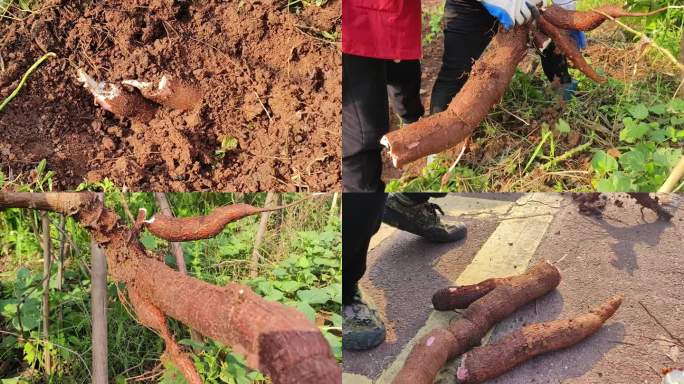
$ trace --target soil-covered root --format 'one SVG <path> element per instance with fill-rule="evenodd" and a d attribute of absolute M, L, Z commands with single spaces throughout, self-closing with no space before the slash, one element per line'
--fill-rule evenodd
<path fill-rule="evenodd" d="M 475 348 L 465 354 L 457 371 L 457 379 L 459 383 L 469 384 L 480 383 L 492 378 L 497 377 L 530 359 L 541 354 L 566 348 L 576 344 L 598 331 L 602 326 L 617 310 L 622 302 L 622 297 L 618 295 L 611 298 L 601 305 L 593 309 L 589 313 L 583 314 L 571 319 L 554 321 L 529 325 L 513 332 L 494 343 L 488 345 Z"/>
<path fill-rule="evenodd" d="M 554 42 L 557 48 L 571 61 L 575 68 L 583 72 L 586 76 L 595 81 L 601 83 L 606 82 L 606 78 L 601 76 L 588 64 L 579 50 L 575 41 L 570 36 L 567 31 L 559 28 L 549 22 L 544 13 L 537 21 L 539 26 L 545 34 L 549 36 Z"/>
<path fill-rule="evenodd" d="M 529 28 L 522 26 L 505 33 L 497 33 L 492 43 L 492 47 L 474 64 L 468 80 L 462 89 L 451 102 L 447 110 L 420 120 L 404 128 L 387 134 L 381 139 L 381 143 L 388 148 L 390 156 L 395 167 L 400 167 L 413 161 L 431 154 L 438 153 L 461 142 L 472 133 L 489 112 L 493 105 L 500 100 L 513 77 L 517 65 L 524 57 L 527 51 L 527 40 Z"/>
<path fill-rule="evenodd" d="M 150 121 L 154 116 L 158 107 L 145 98 L 137 91 L 133 92 L 129 91 L 120 85 L 107 82 L 98 82 L 91 77 L 83 70 L 79 68 L 78 73 L 78 79 L 83 85 L 94 97 L 95 103 L 104 109 L 120 117 L 146 122 Z"/>
<path fill-rule="evenodd" d="M 164 106 L 171 108 L 185 111 L 194 109 L 202 102 L 202 95 L 198 88 L 188 82 L 170 75 L 163 75 L 157 82 L 149 82 L 134 80 L 125 80 L 121 83 L 138 89 L 144 97 Z"/>
<path fill-rule="evenodd" d="M 560 273 L 556 267 L 547 262 L 542 262 L 532 268 L 520 279 L 498 286 L 482 297 L 471 304 L 463 313 L 461 318 L 453 322 L 447 328 L 437 328 L 420 339 L 413 347 L 401 370 L 394 379 L 393 384 L 432 384 L 439 371 L 449 359 L 454 358 L 469 349 L 479 344 L 481 339 L 493 326 L 507 317 L 522 306 L 542 296 L 555 289 L 560 281 Z"/>
<path fill-rule="evenodd" d="M 281 210 L 302 201 L 302 200 L 295 201 L 297 202 L 282 206 L 263 208 L 255 207 L 251 205 L 242 203 L 219 207 L 214 209 L 208 215 L 181 218 L 157 213 L 150 219 L 145 222 L 147 228 L 153 235 L 171 242 L 180 242 L 197 240 L 211 238 L 220 233 L 227 224 L 233 221 L 252 215 L 260 213 Z"/>
<path fill-rule="evenodd" d="M 553 5 L 548 7 L 542 12 L 545 19 L 556 27 L 567 30 L 574 30 L 589 31 L 595 29 L 608 19 L 607 15 L 613 18 L 628 17 L 641 17 L 653 15 L 667 10 L 667 8 L 662 8 L 651 12 L 639 13 L 631 13 L 616 5 L 608 5 L 602 6 L 586 11 L 574 11 L 566 10 L 557 5 Z"/>
<path fill-rule="evenodd" d="M 540 31 L 538 30 L 534 30 L 533 35 L 533 42 L 535 49 L 536 47 L 539 52 L 544 52 L 552 41 L 551 38 L 546 35 Z"/>

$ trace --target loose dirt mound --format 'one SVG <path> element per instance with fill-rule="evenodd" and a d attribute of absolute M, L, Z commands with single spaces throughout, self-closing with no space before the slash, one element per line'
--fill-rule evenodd
<path fill-rule="evenodd" d="M 252 2 L 134 0 L 97 2 L 86 6 L 69 0 L 49 1 L 42 11 L 24 20 L 3 20 L 0 24 L 0 54 L 5 65 L 0 66 L 0 99 L 12 92 L 23 72 L 46 51 L 54 51 L 60 58 L 47 61 L 34 75 L 18 97 L 0 115 L 0 160 L 3 172 L 16 174 L 32 169 L 43 157 L 57 174 L 58 189 L 72 188 L 85 180 L 92 182 L 107 178 L 136 190 L 191 190 L 206 189 L 252 191 L 308 189 L 318 191 L 339 188 L 341 140 L 339 136 L 341 95 L 340 55 L 336 46 L 317 36 L 322 31 L 339 31 L 339 0 L 323 8 L 308 8 L 301 16 L 289 12 L 285 1 L 268 0 Z M 93 98 L 76 80 L 75 67 L 81 67 L 99 80 L 118 82 L 124 79 L 156 80 L 163 74 L 172 74 L 195 84 L 204 95 L 201 107 L 188 113 L 161 107 L 149 124 L 122 120 L 94 105 Z M 238 148 L 216 155 L 223 141 L 237 140 Z"/>

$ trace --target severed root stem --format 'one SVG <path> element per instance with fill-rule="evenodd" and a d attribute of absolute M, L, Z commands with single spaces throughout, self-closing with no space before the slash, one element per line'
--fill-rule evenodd
<path fill-rule="evenodd" d="M 628 17 L 643 17 L 657 14 L 667 10 L 668 6 L 651 12 L 639 13 L 631 13 L 626 11 L 620 7 L 615 5 L 607 5 L 595 8 L 588 11 L 574 11 L 566 10 L 556 5 L 551 5 L 543 11 L 543 17 L 550 23 L 559 28 L 567 30 L 574 30 L 589 31 L 595 29 L 608 19 L 607 15 L 613 18 Z"/>
<path fill-rule="evenodd" d="M 602 84 L 606 79 L 598 74 L 586 61 L 578 49 L 576 44 L 568 34 L 567 31 L 561 30 L 546 19 L 546 13 L 538 19 L 538 25 L 555 43 L 558 49 L 572 62 L 575 67 L 586 75 L 591 79 Z"/>
<path fill-rule="evenodd" d="M 568 320 L 560 320 L 530 325 L 515 331 L 492 344 L 475 348 L 465 354 L 457 372 L 457 378 L 459 383 L 469 384 L 480 383 L 500 375 L 538 355 L 566 348 L 576 344 L 598 331 L 606 320 L 614 314 L 622 303 L 622 297 L 618 295 L 611 298 L 603 304 L 587 313 Z"/>
<path fill-rule="evenodd" d="M 191 110 L 197 107 L 201 103 L 202 97 L 200 91 L 194 86 L 185 81 L 169 75 L 163 75 L 158 82 L 143 82 L 136 80 L 125 80 L 121 83 L 139 89 L 144 97 L 157 103 L 174 109 L 185 110 Z"/>
<path fill-rule="evenodd" d="M 304 201 L 305 199 L 301 199 L 290 204 L 282 206 L 264 208 L 260 208 L 247 204 L 236 204 L 220 207 L 215 209 L 206 215 L 186 218 L 179 218 L 162 214 L 155 214 L 151 219 L 146 221 L 147 227 L 150 232 L 156 236 L 171 242 L 177 242 L 190 241 L 211 238 L 218 234 L 230 222 L 255 214 L 272 211 L 281 210 Z"/>
<path fill-rule="evenodd" d="M 556 288 L 560 281 L 560 274 L 557 268 L 547 262 L 542 262 L 529 270 L 522 278 L 511 283 L 498 286 L 482 297 L 471 304 L 463 313 L 462 318 L 453 322 L 446 328 L 437 328 L 426 335 L 415 344 L 401 370 L 394 379 L 393 384 L 432 384 L 437 374 L 447 361 L 463 353 L 474 346 L 479 344 L 483 336 L 496 324 L 517 310 L 521 306 L 546 294 Z"/>
<path fill-rule="evenodd" d="M 79 82 L 83 83 L 83 86 L 95 97 L 95 103 L 99 105 L 104 109 L 120 117 L 128 118 L 145 122 L 149 121 L 153 118 L 157 108 L 154 104 L 147 100 L 138 93 L 128 91 L 122 87 L 116 84 L 105 82 L 97 82 L 83 70 L 79 69 L 77 73 Z"/>

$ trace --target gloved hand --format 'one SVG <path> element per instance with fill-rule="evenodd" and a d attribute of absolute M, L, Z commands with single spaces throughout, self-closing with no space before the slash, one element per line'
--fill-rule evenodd
<path fill-rule="evenodd" d="M 521 25 L 529 21 L 532 17 L 532 12 L 530 11 L 530 7 L 536 7 L 542 4 L 544 0 L 480 0 L 483 5 L 492 16 L 496 17 L 503 26 L 506 31 L 516 25 Z"/>
<path fill-rule="evenodd" d="M 587 47 L 587 41 L 584 32 L 576 30 L 572 30 L 574 31 L 570 31 L 570 36 L 574 39 L 577 44 L 578 49 L 583 49 Z M 576 11 L 576 0 L 557 0 L 553 3 L 564 9 L 572 11 Z"/>

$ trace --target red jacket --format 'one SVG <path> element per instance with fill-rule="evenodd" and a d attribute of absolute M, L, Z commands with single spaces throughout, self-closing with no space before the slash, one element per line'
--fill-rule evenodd
<path fill-rule="evenodd" d="M 421 0 L 342 0 L 342 49 L 343 53 L 373 58 L 399 60 L 413 60 L 421 58 Z"/>

